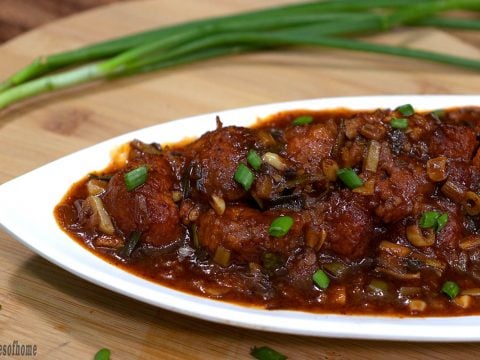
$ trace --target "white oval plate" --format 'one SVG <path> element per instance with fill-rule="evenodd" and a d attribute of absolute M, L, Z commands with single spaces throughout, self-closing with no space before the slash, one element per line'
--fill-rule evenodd
<path fill-rule="evenodd" d="M 403 96 L 387 96 L 331 98 L 272 104 L 232 110 L 192 117 L 147 128 L 123 135 L 67 156 L 37 169 L 0 186 L 0 223 L 9 233 L 38 254 L 61 267 L 91 282 L 125 295 L 165 309 L 220 323 L 261 330 L 304 335 L 349 338 L 430 341 L 480 341 L 480 316 L 441 318 L 400 318 L 365 316 L 327 315 L 292 311 L 255 309 L 203 298 L 170 289 L 133 275 L 102 260 L 71 239 L 58 227 L 53 215 L 53 209 L 62 198 L 71 185 L 93 170 L 101 170 L 109 164 L 111 150 L 135 138 L 148 142 L 174 142 L 190 136 L 197 137 L 216 126 L 215 116 L 219 115 L 224 125 L 248 126 L 262 118 L 280 111 L 298 109 L 308 109 L 317 110 L 342 107 L 357 109 L 393 108 L 406 103 L 412 104 L 416 110 L 432 110 L 449 107 L 475 105 L 480 106 L 480 96 L 428 96 L 407 95 Z"/>

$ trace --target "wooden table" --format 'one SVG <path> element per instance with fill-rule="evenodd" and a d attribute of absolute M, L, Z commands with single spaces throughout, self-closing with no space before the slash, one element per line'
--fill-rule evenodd
<path fill-rule="evenodd" d="M 1 0 L 0 5 L 1 9 L 0 14 L 0 43 L 15 37 L 22 33 L 62 17 L 68 16 L 73 14 L 90 8 L 123 0 L 28 0 Z"/>
<path fill-rule="evenodd" d="M 318 97 L 378 94 L 474 93 L 480 92 L 480 74 L 437 64 L 381 56 L 320 49 L 298 49 L 287 51 L 268 52 L 220 59 L 104 84 L 89 85 L 29 102 L 0 114 L 0 184 L 54 159 L 97 142 L 134 129 L 195 114 L 262 103 Z M 268 345 L 285 353 L 292 359 L 423 359 L 478 358 L 480 344 L 412 343 L 317 338 L 259 332 L 211 323 L 162 310 L 111 292 L 82 280 L 38 257 L 1 231 L 0 272 L 0 344 L 9 344 L 16 340 L 24 344 L 37 344 L 37 359 L 91 359 L 98 348 L 107 347 L 112 350 L 112 359 L 249 359 L 249 349 L 255 345 Z M 6 76 L 38 55 L 71 48 L 95 41 L 158 25 L 211 15 L 223 14 L 288 1 L 222 0 L 161 0 L 119 3 L 61 20 L 20 36 L 0 47 L 0 78 Z M 441 50 L 480 58 L 480 38 L 473 33 L 446 32 L 423 28 L 413 31 L 402 31 L 376 37 L 376 41 Z"/>

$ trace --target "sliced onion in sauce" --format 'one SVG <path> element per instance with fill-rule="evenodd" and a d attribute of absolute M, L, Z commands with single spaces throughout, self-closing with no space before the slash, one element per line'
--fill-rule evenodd
<path fill-rule="evenodd" d="M 409 301 L 408 306 L 409 310 L 413 312 L 421 312 L 425 311 L 427 307 L 427 303 L 425 301 L 417 299 L 414 299 Z"/>
<path fill-rule="evenodd" d="M 379 250 L 384 251 L 390 254 L 400 257 L 405 257 L 411 253 L 411 249 L 405 246 L 386 241 L 385 240 L 381 242 L 379 246 Z"/>
<path fill-rule="evenodd" d="M 417 260 L 423 263 L 427 266 L 429 266 L 442 271 L 446 269 L 447 265 L 446 263 L 442 261 L 435 258 L 431 258 L 421 253 L 415 252 L 411 254 L 410 258 L 416 260 Z"/>
<path fill-rule="evenodd" d="M 225 213 L 226 205 L 224 199 L 216 195 L 212 195 L 211 197 L 210 204 L 218 216 L 219 215 L 223 215 L 224 211 Z"/>
<path fill-rule="evenodd" d="M 172 191 L 172 200 L 175 202 L 180 202 L 178 201 L 182 200 L 183 196 L 182 192 L 180 191 Z"/>
<path fill-rule="evenodd" d="M 472 191 L 468 191 L 464 193 L 463 206 L 465 210 L 469 215 L 474 216 L 479 215 L 480 213 L 480 196 L 474 192 Z"/>
<path fill-rule="evenodd" d="M 326 179 L 331 182 L 335 182 L 337 178 L 337 172 L 339 169 L 339 167 L 336 161 L 332 159 L 324 159 L 321 164 L 323 173 L 324 174 Z"/>
<path fill-rule="evenodd" d="M 369 139 L 374 140 L 378 140 L 382 139 L 385 135 L 386 131 L 382 124 L 378 123 L 375 124 L 369 123 L 363 125 L 360 129 L 360 134 L 366 138 Z"/>
<path fill-rule="evenodd" d="M 404 280 L 406 280 L 419 279 L 421 276 L 419 272 L 413 273 L 407 273 L 403 272 L 398 269 L 393 267 L 391 268 L 379 267 L 375 267 L 375 271 L 383 273 L 391 276 L 397 279 Z"/>
<path fill-rule="evenodd" d="M 280 171 L 283 171 L 287 169 L 287 165 L 284 159 L 279 155 L 275 153 L 270 152 L 266 152 L 262 157 L 263 162 L 264 162 L 270 165 L 276 169 Z"/>
<path fill-rule="evenodd" d="M 422 230 L 418 225 L 411 225 L 406 228 L 406 235 L 409 242 L 413 245 L 417 247 L 427 247 L 433 245 L 435 241 L 435 233 L 433 229 L 426 229 Z"/>
<path fill-rule="evenodd" d="M 444 181 L 447 177 L 446 165 L 447 159 L 444 155 L 439 157 L 433 158 L 428 160 L 427 163 L 427 175 L 431 181 L 438 182 Z"/>
<path fill-rule="evenodd" d="M 375 192 L 375 181 L 374 179 L 370 179 L 366 181 L 365 181 L 363 185 L 359 187 L 352 189 L 353 192 L 361 194 L 366 196 L 373 195 Z"/>
<path fill-rule="evenodd" d="M 376 172 L 378 166 L 380 155 L 381 144 L 377 141 L 375 140 L 371 140 L 368 145 L 367 150 L 367 154 L 364 161 L 364 169 L 367 171 Z"/>
<path fill-rule="evenodd" d="M 480 296 L 480 288 L 471 288 L 469 289 L 465 289 L 461 291 L 461 295 L 479 296 Z"/>
<path fill-rule="evenodd" d="M 100 231 L 104 233 L 110 235 L 114 235 L 115 231 L 113 224 L 110 217 L 105 209 L 102 201 L 99 197 L 95 196 L 88 196 L 86 200 L 88 204 L 94 212 L 98 219 L 98 227 Z"/>
<path fill-rule="evenodd" d="M 86 185 L 88 193 L 93 196 L 102 194 L 105 191 L 108 184 L 106 181 L 101 180 L 93 178 L 88 181 Z"/>
<path fill-rule="evenodd" d="M 480 246 L 480 235 L 472 235 L 465 237 L 461 242 L 460 240 L 459 246 L 462 250 L 466 250 L 466 251 L 474 249 Z"/>
<path fill-rule="evenodd" d="M 317 230 L 310 227 L 306 230 L 305 236 L 305 240 L 307 245 L 308 246 L 316 251 L 319 251 L 323 245 L 327 237 L 327 233 L 325 229 L 323 229 Z"/>
<path fill-rule="evenodd" d="M 420 294 L 422 292 L 422 288 L 418 286 L 403 286 L 399 288 L 399 293 L 404 296 L 412 296 Z"/>
<path fill-rule="evenodd" d="M 329 288 L 328 297 L 329 301 L 333 302 L 339 305 L 344 305 L 346 302 L 347 298 L 346 287 L 344 286 L 333 286 Z"/>
<path fill-rule="evenodd" d="M 441 188 L 442 193 L 449 198 L 455 202 L 460 203 L 463 201 L 464 197 L 464 191 L 456 184 L 449 180 L 445 182 Z"/>
<path fill-rule="evenodd" d="M 216 250 L 213 259 L 214 262 L 223 267 L 227 267 L 229 264 L 231 255 L 231 251 L 230 250 L 223 247 L 224 246 L 219 245 Z"/>
<path fill-rule="evenodd" d="M 461 295 L 454 298 L 454 303 L 460 307 L 464 308 L 464 309 L 468 308 L 472 305 L 473 301 L 472 297 L 469 295 Z"/>
<path fill-rule="evenodd" d="M 367 287 L 368 292 L 372 295 L 377 296 L 384 296 L 388 295 L 389 291 L 389 287 L 388 283 L 382 280 L 376 279 L 372 279 L 374 280 L 371 280 Z"/>

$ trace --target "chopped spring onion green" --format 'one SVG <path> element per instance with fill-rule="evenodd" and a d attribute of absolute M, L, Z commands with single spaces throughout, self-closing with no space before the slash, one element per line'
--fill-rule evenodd
<path fill-rule="evenodd" d="M 337 171 L 337 175 L 340 179 L 348 188 L 353 189 L 361 186 L 364 184 L 362 179 L 350 168 L 342 168 Z"/>
<path fill-rule="evenodd" d="M 293 218 L 289 216 L 280 216 L 273 220 L 270 226 L 269 230 L 269 234 L 272 236 L 277 237 L 281 237 L 287 234 L 292 226 L 294 222 Z"/>
<path fill-rule="evenodd" d="M 451 299 L 455 298 L 459 293 L 460 292 L 460 288 L 458 284 L 452 281 L 446 281 L 442 286 L 441 291 L 445 294 Z"/>
<path fill-rule="evenodd" d="M 287 358 L 288 357 L 266 346 L 261 346 L 263 347 L 256 347 L 252 348 L 250 354 L 255 358 L 259 360 L 286 360 Z"/>
<path fill-rule="evenodd" d="M 262 163 L 262 159 L 261 158 L 255 150 L 252 149 L 248 151 L 247 157 L 247 161 L 250 166 L 254 169 L 258 171 L 261 167 Z"/>
<path fill-rule="evenodd" d="M 437 232 L 441 231 L 444 227 L 448 221 L 448 215 L 447 213 L 443 213 L 443 214 L 437 211 L 427 211 L 423 213 L 421 218 L 419 222 L 419 226 L 424 229 L 434 228 Z"/>
<path fill-rule="evenodd" d="M 109 360 L 110 358 L 110 350 L 105 348 L 100 349 L 95 355 L 94 360 Z"/>
<path fill-rule="evenodd" d="M 389 288 L 388 284 L 385 281 L 377 279 L 373 279 L 368 285 L 368 289 L 371 294 L 375 296 L 384 296 L 388 294 Z"/>
<path fill-rule="evenodd" d="M 437 224 L 436 231 L 438 232 L 442 230 L 445 226 L 448 221 L 448 215 L 449 214 L 445 213 L 441 215 L 437 218 Z"/>
<path fill-rule="evenodd" d="M 271 274 L 282 265 L 282 260 L 280 256 L 276 254 L 269 252 L 267 252 L 262 255 L 262 265 L 265 271 L 269 274 Z"/>
<path fill-rule="evenodd" d="M 193 244 L 195 249 L 197 249 L 201 246 L 200 245 L 198 234 L 198 229 L 196 224 L 194 223 L 193 222 L 191 229 L 191 235 Z"/>
<path fill-rule="evenodd" d="M 227 249 L 220 245 L 217 248 L 214 255 L 213 260 L 215 263 L 223 267 L 227 267 L 229 265 L 231 254 L 231 250 Z"/>
<path fill-rule="evenodd" d="M 431 112 L 431 114 L 430 114 L 435 120 L 439 121 L 443 120 L 442 119 L 445 115 L 445 111 L 442 109 L 438 109 L 436 110 Z"/>
<path fill-rule="evenodd" d="M 106 182 L 110 181 L 113 176 L 113 174 L 101 174 L 91 173 L 88 175 L 89 179 L 96 179 L 102 181 L 106 181 Z"/>
<path fill-rule="evenodd" d="M 234 175 L 234 180 L 238 183 L 243 187 L 245 191 L 249 191 L 252 185 L 254 180 L 254 176 L 252 172 L 247 166 L 242 163 L 241 162 L 238 166 L 236 171 Z"/>
<path fill-rule="evenodd" d="M 437 211 L 427 211 L 423 213 L 421 218 L 419 222 L 419 226 L 422 228 L 432 228 L 436 227 L 438 218 L 440 217 L 440 213 Z"/>
<path fill-rule="evenodd" d="M 316 286 L 322 289 L 327 289 L 330 283 L 330 279 L 326 273 L 323 270 L 319 269 L 313 274 L 312 279 Z"/>
<path fill-rule="evenodd" d="M 138 187 L 142 185 L 146 182 L 148 175 L 148 170 L 147 166 L 144 165 L 137 168 L 126 173 L 125 172 L 124 178 L 125 184 L 127 188 L 128 191 L 131 191 Z"/>
<path fill-rule="evenodd" d="M 327 263 L 323 265 L 323 267 L 329 275 L 330 275 L 335 278 L 340 277 L 341 277 L 348 268 L 344 263 L 338 262 L 334 262 L 330 263 Z"/>
<path fill-rule="evenodd" d="M 404 118 L 393 118 L 390 122 L 391 127 L 395 129 L 406 129 L 408 126 L 408 119 Z"/>
<path fill-rule="evenodd" d="M 313 122 L 313 118 L 312 116 L 304 115 L 306 116 L 301 116 L 296 118 L 292 121 L 292 125 L 296 126 L 305 125 L 309 124 Z"/>
<path fill-rule="evenodd" d="M 411 104 L 403 104 L 405 105 L 398 106 L 395 110 L 399 112 L 404 116 L 408 116 L 406 117 L 413 115 L 415 111 L 414 110 Z"/>

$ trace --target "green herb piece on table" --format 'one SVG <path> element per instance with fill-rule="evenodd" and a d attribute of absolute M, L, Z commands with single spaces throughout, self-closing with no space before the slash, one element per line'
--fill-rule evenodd
<path fill-rule="evenodd" d="M 286 360 L 287 358 L 286 356 L 271 348 L 266 346 L 261 346 L 263 347 L 256 347 L 252 348 L 250 354 L 255 358 L 259 360 Z"/>
<path fill-rule="evenodd" d="M 110 360 L 110 355 L 111 353 L 109 349 L 103 348 L 102 349 L 98 351 L 95 355 L 94 360 Z"/>

